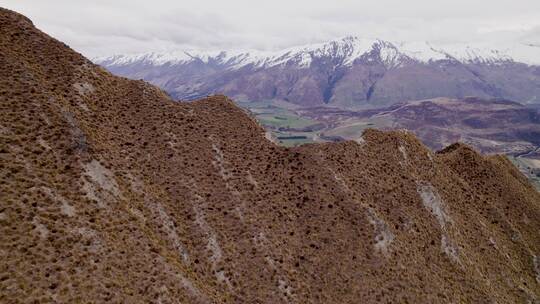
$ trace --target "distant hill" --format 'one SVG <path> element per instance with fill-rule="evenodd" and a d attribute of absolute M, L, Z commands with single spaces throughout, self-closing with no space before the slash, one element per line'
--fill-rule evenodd
<path fill-rule="evenodd" d="M 471 145 L 485 153 L 494 153 L 517 154 L 532 150 L 540 146 L 540 110 L 529 108 L 515 102 L 499 99 L 482 99 L 474 97 L 460 99 L 438 98 L 396 104 L 387 108 L 358 111 L 337 111 L 323 107 L 300 109 L 296 112 L 304 117 L 325 123 L 331 129 L 341 128 L 345 129 L 347 125 L 356 125 L 360 122 L 383 129 L 405 129 L 413 132 L 427 145 L 435 150 L 441 149 L 454 142 L 460 141 Z M 361 135 L 360 131 L 352 137 L 345 136 L 344 139 L 354 139 Z M 335 131 L 332 135 L 339 135 Z"/>
<path fill-rule="evenodd" d="M 225 96 L 214 96 L 190 103 L 177 103 L 160 89 L 147 83 L 117 77 L 35 28 L 30 19 L 0 8 L 0 261 L 0 303 L 321 303 L 537 303 L 540 299 L 540 195 L 504 155 L 482 156 L 464 144 L 454 144 L 435 154 L 409 132 L 366 130 L 358 141 L 314 144 L 291 148 L 275 145 L 260 124 Z M 305 127 L 297 120 L 296 127 Z"/>
<path fill-rule="evenodd" d="M 386 41 L 348 37 L 326 43 L 302 46 L 275 52 L 262 52 L 238 50 L 213 52 L 183 51 L 129 55 L 117 55 L 93 60 L 116 74 L 135 79 L 143 79 L 164 88 L 174 99 L 191 100 L 217 93 L 224 94 L 241 101 L 257 101 L 280 100 L 303 106 L 331 105 L 347 108 L 377 108 L 409 100 L 418 100 L 438 97 L 463 98 L 467 96 L 475 96 L 483 98 L 504 98 L 526 104 L 540 103 L 540 47 L 532 45 L 517 45 L 499 49 L 488 46 L 472 46 L 468 45 L 440 46 L 430 43 L 394 43 Z"/>

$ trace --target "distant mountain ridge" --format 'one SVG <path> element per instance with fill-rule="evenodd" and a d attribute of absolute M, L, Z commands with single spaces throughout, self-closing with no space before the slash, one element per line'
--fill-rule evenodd
<path fill-rule="evenodd" d="M 300 66 L 309 67 L 313 57 L 329 56 L 342 57 L 345 64 L 351 65 L 353 61 L 375 48 L 384 49 L 390 63 L 398 53 L 411 59 L 424 62 L 451 59 L 464 63 L 490 63 L 495 64 L 503 62 L 518 62 L 530 65 L 540 65 L 540 56 L 536 52 L 540 47 L 532 44 L 520 44 L 504 49 L 499 49 L 485 46 L 455 45 L 448 49 L 443 46 L 427 42 L 392 42 L 379 39 L 366 39 L 353 36 L 349 36 L 325 43 L 309 44 L 276 51 L 238 50 L 220 50 L 216 51 L 194 50 L 183 50 L 129 54 L 119 54 L 111 56 L 95 57 L 94 61 L 109 65 L 126 65 L 138 62 L 143 62 L 154 65 L 175 64 L 199 61 L 237 67 L 252 64 L 259 67 L 268 67 L 285 63 L 296 63 Z"/>
<path fill-rule="evenodd" d="M 301 46 L 274 52 L 261 52 L 249 50 L 218 51 L 212 52 L 191 51 L 157 52 L 94 58 L 95 62 L 117 74 L 132 78 L 142 78 L 160 86 L 176 99 L 191 100 L 211 94 L 222 93 L 241 101 L 282 100 L 304 106 L 315 106 L 327 104 L 342 107 L 374 107 L 387 106 L 397 102 L 438 97 L 462 98 L 468 96 L 509 99 L 532 104 L 540 102 L 540 50 L 537 46 L 522 44 L 499 50 L 490 47 L 459 45 L 444 48 L 428 42 L 407 42 L 395 43 L 374 39 L 363 39 L 351 36 L 325 43 Z"/>

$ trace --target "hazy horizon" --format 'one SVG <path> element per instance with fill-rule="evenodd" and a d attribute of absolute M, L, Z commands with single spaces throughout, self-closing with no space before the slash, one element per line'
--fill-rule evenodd
<path fill-rule="evenodd" d="M 463 0 L 441 3 L 424 0 L 409 1 L 404 5 L 402 1 L 390 0 L 364 2 L 340 0 L 340 4 L 324 2 L 278 0 L 270 2 L 260 2 L 236 0 L 230 1 L 189 0 L 178 3 L 174 1 L 94 1 L 90 2 L 60 0 L 46 1 L 22 1 L 6 0 L 2 6 L 20 12 L 33 20 L 36 26 L 90 57 L 103 56 L 121 53 L 133 53 L 179 49 L 204 49 L 211 50 L 240 48 L 270 51 L 310 43 L 318 43 L 351 35 L 364 38 L 376 38 L 393 41 L 428 41 L 440 44 L 479 43 L 504 46 L 517 43 L 540 45 L 540 1 L 525 0 L 519 1 L 496 0 L 471 3 Z"/>

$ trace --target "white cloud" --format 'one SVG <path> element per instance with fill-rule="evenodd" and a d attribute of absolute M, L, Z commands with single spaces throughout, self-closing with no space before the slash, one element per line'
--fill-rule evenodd
<path fill-rule="evenodd" d="M 481 41 L 501 44 L 521 42 L 540 43 L 540 0 L 455 0 L 451 1 L 423 0 L 371 0 L 367 1 L 349 0 L 333 1 L 293 0 L 256 1 L 238 0 L 183 0 L 179 1 L 165 0 L 142 1 L 126 0 L 107 1 L 51 0 L 5 0 L 3 6 L 20 12 L 31 18 L 38 27 L 70 45 L 87 56 L 105 55 L 177 48 L 225 49 L 239 47 L 243 48 L 274 49 L 312 42 L 320 42 L 348 35 L 391 40 L 427 40 L 440 43 L 473 42 Z"/>

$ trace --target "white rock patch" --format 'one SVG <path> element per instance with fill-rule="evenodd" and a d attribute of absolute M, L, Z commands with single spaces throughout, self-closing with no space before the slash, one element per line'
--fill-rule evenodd
<path fill-rule="evenodd" d="M 293 289 L 287 281 L 283 279 L 278 279 L 278 288 L 280 292 L 281 292 L 285 299 L 286 300 L 292 296 Z"/>
<path fill-rule="evenodd" d="M 408 160 L 408 155 L 406 149 L 403 145 L 400 145 L 398 148 L 398 149 L 401 153 L 403 158 L 407 163 Z"/>
<path fill-rule="evenodd" d="M 47 150 L 51 150 L 51 148 L 49 144 L 43 139 L 42 138 L 38 138 L 38 144 L 39 144 L 44 148 Z"/>
<path fill-rule="evenodd" d="M 258 183 L 249 170 L 247 172 L 247 178 L 248 182 L 256 188 L 258 187 Z"/>
<path fill-rule="evenodd" d="M 12 133 L 10 129 L 8 127 L 1 125 L 0 126 L 0 134 L 4 134 L 6 135 Z"/>
<path fill-rule="evenodd" d="M 428 151 L 427 154 L 428 157 L 431 162 L 433 162 L 434 159 L 433 158 L 432 153 Z"/>
<path fill-rule="evenodd" d="M 374 227 L 375 237 L 375 242 L 374 247 L 376 251 L 381 253 L 386 256 L 388 255 L 392 241 L 395 239 L 395 235 L 392 232 L 388 226 L 385 221 L 379 218 L 376 213 L 373 209 L 369 208 L 367 213 L 367 217 L 370 223 Z"/>
<path fill-rule="evenodd" d="M 89 199 L 97 202 L 99 208 L 102 208 L 106 205 L 101 198 L 97 193 L 94 185 L 90 182 L 83 178 L 81 178 L 81 179 L 83 183 L 82 190 L 86 193 L 86 197 Z"/>
<path fill-rule="evenodd" d="M 457 261 L 459 258 L 458 252 L 457 248 L 453 245 L 451 241 L 446 234 L 443 234 L 441 238 L 441 248 L 443 252 L 453 260 Z"/>
<path fill-rule="evenodd" d="M 127 178 L 129 183 L 130 183 L 130 187 L 132 191 L 139 194 L 143 194 L 144 186 L 144 184 L 139 178 L 128 172 L 126 175 Z"/>
<path fill-rule="evenodd" d="M 214 143 L 212 143 L 212 148 L 215 153 L 214 158 L 213 164 L 216 169 L 218 169 L 220 176 L 226 181 L 228 181 L 232 176 L 232 174 L 226 169 L 225 164 L 224 156 L 222 150 Z"/>
<path fill-rule="evenodd" d="M 109 201 L 115 197 L 122 197 L 117 183 L 112 172 L 106 168 L 98 161 L 94 159 L 92 161 L 82 165 L 84 172 L 82 177 L 81 175 L 82 188 L 86 193 L 86 197 L 97 202 L 99 208 L 103 208 L 107 206 L 106 202 Z"/>
<path fill-rule="evenodd" d="M 212 148 L 214 152 L 214 159 L 212 162 L 215 168 L 217 169 L 219 174 L 222 178 L 225 183 L 225 188 L 231 193 L 234 203 L 236 203 L 235 210 L 237 214 L 241 221 L 244 221 L 244 217 L 242 209 L 244 208 L 245 202 L 241 200 L 241 196 L 239 192 L 235 186 L 231 182 L 234 176 L 234 172 L 227 167 L 227 161 L 225 160 L 223 152 L 217 144 L 214 142 L 212 144 Z M 212 141 L 215 141 L 212 135 L 208 138 Z"/>
<path fill-rule="evenodd" d="M 179 255 L 182 259 L 184 263 L 189 263 L 189 256 L 176 231 L 173 220 L 171 218 L 167 213 L 162 204 L 158 202 L 152 203 L 147 204 L 151 206 L 152 212 L 156 213 L 160 221 L 164 228 L 166 234 L 175 249 Z"/>
<path fill-rule="evenodd" d="M 165 133 L 170 139 L 167 143 L 172 150 L 176 153 L 179 153 L 177 146 L 178 139 L 176 135 L 176 134 L 167 131 Z"/>
<path fill-rule="evenodd" d="M 536 255 L 534 255 L 533 258 L 533 264 L 536 275 L 536 280 L 539 284 L 540 282 L 540 256 Z"/>
<path fill-rule="evenodd" d="M 44 239 L 48 237 L 49 231 L 46 227 L 46 226 L 41 223 L 37 218 L 34 218 L 33 221 L 34 227 L 35 225 L 35 230 L 40 236 L 40 237 Z"/>
<path fill-rule="evenodd" d="M 253 242 L 256 246 L 260 248 L 264 248 L 269 242 L 264 232 L 259 232 L 259 234 L 254 236 L 253 237 Z"/>
<path fill-rule="evenodd" d="M 91 84 L 87 82 L 83 82 L 85 83 L 74 83 L 73 86 L 78 93 L 79 95 L 84 96 L 89 93 L 93 93 L 95 90 L 94 86 Z"/>
<path fill-rule="evenodd" d="M 365 139 L 361 136 L 353 140 L 356 142 L 360 145 L 362 145 L 366 143 Z"/>
<path fill-rule="evenodd" d="M 441 227 L 444 228 L 447 223 L 451 223 L 451 218 L 446 214 L 445 209 L 445 205 L 436 190 L 431 184 L 427 183 L 422 183 L 417 185 L 417 190 L 422 200 L 424 207 L 430 211 L 434 215 L 435 215 Z"/>
<path fill-rule="evenodd" d="M 271 142 L 274 143 L 276 143 L 276 141 L 274 137 L 270 131 L 266 131 L 268 132 L 265 132 L 265 139 L 266 139 Z"/>
<path fill-rule="evenodd" d="M 211 254 L 209 260 L 212 266 L 212 269 L 218 282 L 221 283 L 225 283 L 231 290 L 232 286 L 230 280 L 226 275 L 224 271 L 217 268 L 222 258 L 223 254 L 222 250 L 217 239 L 217 236 L 215 232 L 210 226 L 205 219 L 204 213 L 195 203 L 194 207 L 195 214 L 195 221 L 203 232 L 207 235 L 207 244 L 206 248 Z M 202 201 L 202 197 L 197 195 L 196 198 L 200 201 Z"/>
<path fill-rule="evenodd" d="M 47 187 L 41 187 L 41 188 L 46 194 L 48 196 L 54 201 L 58 203 L 60 203 L 60 209 L 61 213 L 67 216 L 71 217 L 75 215 L 76 213 L 76 209 L 70 204 L 69 204 L 65 198 L 51 189 Z"/>
<path fill-rule="evenodd" d="M 215 234 L 212 234 L 208 239 L 207 249 L 212 253 L 212 256 L 210 257 L 210 261 L 214 264 L 218 263 L 222 258 L 222 251 Z"/>
<path fill-rule="evenodd" d="M 100 251 L 102 248 L 102 243 L 100 238 L 96 230 L 86 227 L 81 227 L 76 230 L 76 231 L 79 235 L 80 233 L 81 238 L 85 240 L 89 240 L 91 245 L 89 246 L 89 250 L 94 253 Z"/>
<path fill-rule="evenodd" d="M 85 173 L 91 180 L 102 188 L 110 192 L 116 196 L 120 195 L 119 194 L 119 188 L 117 183 L 112 172 L 108 169 L 103 166 L 100 162 L 94 159 L 90 162 L 83 165 L 84 170 L 85 168 Z"/>
<path fill-rule="evenodd" d="M 442 236 L 441 237 L 441 250 L 454 261 L 458 261 L 459 257 L 458 248 L 453 243 L 447 232 L 447 226 L 452 224 L 452 220 L 446 211 L 446 205 L 439 195 L 437 191 L 430 183 L 425 182 L 423 183 L 417 183 L 417 191 L 421 198 L 424 207 L 432 213 L 436 217 L 441 229 Z"/>
<path fill-rule="evenodd" d="M 341 176 L 332 169 L 333 168 L 327 167 L 329 171 L 333 174 L 334 179 L 340 184 L 345 191 L 350 191 L 350 189 Z"/>

